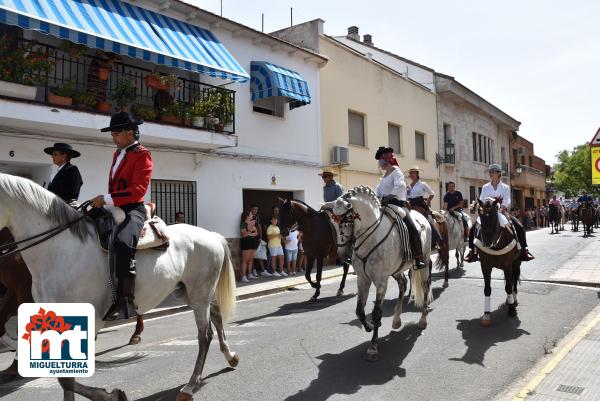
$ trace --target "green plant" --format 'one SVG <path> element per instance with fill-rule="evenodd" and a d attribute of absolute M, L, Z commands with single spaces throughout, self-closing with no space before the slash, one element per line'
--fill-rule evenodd
<path fill-rule="evenodd" d="M 122 108 L 129 105 L 136 99 L 137 95 L 137 89 L 131 80 L 127 79 L 123 79 L 117 82 L 114 92 L 111 97 L 116 103 L 117 107 Z"/>
<path fill-rule="evenodd" d="M 214 112 L 215 117 L 219 118 L 219 123 L 226 126 L 232 122 L 235 110 L 233 100 L 230 91 L 222 88 L 217 88 L 212 94 L 216 99 L 217 106 Z"/>
<path fill-rule="evenodd" d="M 174 88 L 178 88 L 180 86 L 179 77 L 175 75 L 171 74 L 165 75 L 159 75 L 161 74 L 155 72 L 151 74 L 153 77 L 159 80 L 161 85 L 167 85 Z"/>
<path fill-rule="evenodd" d="M 205 117 L 213 114 L 218 106 L 217 98 L 209 94 L 203 98 L 195 100 L 192 104 L 190 108 L 190 112 L 192 116 L 199 117 Z"/>
<path fill-rule="evenodd" d="M 175 102 L 165 105 L 161 110 L 161 115 L 168 116 L 183 117 L 184 112 L 183 107 L 183 103 L 179 101 L 175 101 Z"/>
<path fill-rule="evenodd" d="M 75 43 L 67 40 L 63 40 L 58 48 L 65 53 L 69 54 L 72 59 L 77 59 L 89 49 L 84 45 Z"/>
<path fill-rule="evenodd" d="M 74 79 L 71 79 L 63 83 L 63 85 L 56 87 L 51 88 L 50 91 L 55 95 L 59 96 L 73 98 L 76 93 L 76 83 Z"/>
<path fill-rule="evenodd" d="M 86 107 L 92 108 L 96 106 L 97 100 L 95 95 L 91 93 L 83 92 L 78 92 L 73 95 L 73 100 L 74 104 L 79 105 L 88 106 Z"/>
<path fill-rule="evenodd" d="M 52 52 L 34 44 L 29 43 L 18 43 L 16 38 L 13 38 L 5 33 L 0 38 L 0 80 L 30 85 L 45 85 L 48 73 L 51 72 L 55 65 Z"/>
<path fill-rule="evenodd" d="M 131 109 L 133 114 L 137 117 L 141 118 L 143 120 L 148 121 L 155 120 L 158 114 L 157 110 L 152 106 L 140 104 L 134 104 Z"/>

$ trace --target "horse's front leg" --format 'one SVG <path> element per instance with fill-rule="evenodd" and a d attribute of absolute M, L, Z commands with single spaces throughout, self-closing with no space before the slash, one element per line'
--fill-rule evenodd
<path fill-rule="evenodd" d="M 337 296 L 342 296 L 344 293 L 345 283 L 349 269 L 349 264 L 348 260 L 344 260 L 342 263 L 343 269 L 343 275 L 338 292 L 337 291 Z"/>
<path fill-rule="evenodd" d="M 144 328 L 144 324 L 143 315 L 141 314 L 137 316 L 136 322 L 136 326 L 134 332 L 131 337 L 129 343 L 129 345 L 135 345 L 140 343 L 141 341 L 141 333 L 143 332 Z"/>
<path fill-rule="evenodd" d="M 311 277 L 312 270 L 314 265 L 315 257 L 311 255 L 307 255 L 307 264 L 305 273 L 305 277 L 307 281 L 311 286 L 311 287 L 315 288 L 315 283 L 312 282 Z"/>
<path fill-rule="evenodd" d="M 319 257 L 315 260 L 317 261 L 317 265 L 316 282 L 314 286 L 313 286 L 315 289 L 315 293 L 311 299 L 312 301 L 316 301 L 320 295 L 321 282 L 324 259 L 324 258 Z"/>
<path fill-rule="evenodd" d="M 395 331 L 401 327 L 401 317 L 403 302 L 404 293 L 407 287 L 407 280 L 404 273 L 398 273 L 395 277 L 398 284 L 399 290 L 399 294 L 397 302 L 395 308 L 393 320 L 392 327 Z"/>
<path fill-rule="evenodd" d="M 377 285 L 376 298 L 374 305 L 373 312 L 372 310 L 373 335 L 371 340 L 371 344 L 367 350 L 366 358 L 370 361 L 374 361 L 378 360 L 378 330 L 381 325 L 382 314 L 382 310 L 381 306 L 384 299 L 387 287 L 387 277 L 382 284 Z"/>
<path fill-rule="evenodd" d="M 507 295 L 506 302 L 509 308 L 508 311 L 508 317 L 515 317 L 517 314 L 514 295 L 513 294 L 513 281 L 512 266 L 512 262 L 509 266 L 505 266 L 503 270 L 504 270 L 505 282 L 505 291 Z"/>
<path fill-rule="evenodd" d="M 482 262 L 482 273 L 484 277 L 484 314 L 481 320 L 481 325 L 484 327 L 491 327 L 491 316 L 490 312 L 491 306 L 491 273 L 492 267 L 484 266 Z"/>
<path fill-rule="evenodd" d="M 103 389 L 94 387 L 86 386 L 76 382 L 74 378 L 59 378 L 58 380 L 64 392 L 64 401 L 75 401 L 74 394 L 78 394 L 93 401 L 127 401 L 127 398 L 125 394 L 122 390 L 116 389 L 109 393 Z"/>
<path fill-rule="evenodd" d="M 366 320 L 365 309 L 366 302 L 368 297 L 369 289 L 371 282 L 362 274 L 358 274 L 357 281 L 357 289 L 358 293 L 357 298 L 356 314 L 359 320 L 367 332 L 371 332 L 373 330 L 373 326 Z"/>

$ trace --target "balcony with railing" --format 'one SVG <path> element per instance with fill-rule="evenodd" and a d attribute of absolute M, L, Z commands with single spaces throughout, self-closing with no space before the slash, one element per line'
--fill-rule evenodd
<path fill-rule="evenodd" d="M 523 164 L 518 163 L 513 174 L 512 183 L 514 186 L 531 187 L 536 188 L 541 190 L 545 190 L 546 186 L 546 177 L 545 172 Z"/>
<path fill-rule="evenodd" d="M 95 55 L 89 55 L 90 49 L 66 41 L 59 47 L 23 40 L 12 43 L 5 34 L 0 39 L 0 98 L 15 100 L 25 100 L 31 104 L 50 105 L 54 108 L 78 110 L 89 113 L 109 115 L 120 109 L 128 110 L 143 121 L 190 129 L 230 134 L 235 134 L 235 91 L 210 85 L 174 74 L 168 75 L 156 73 L 148 69 L 128 63 L 120 57 L 98 51 Z"/>

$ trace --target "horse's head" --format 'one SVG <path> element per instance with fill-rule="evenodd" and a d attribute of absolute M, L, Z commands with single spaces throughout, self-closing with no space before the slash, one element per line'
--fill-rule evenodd
<path fill-rule="evenodd" d="M 499 202 L 498 199 L 488 198 L 484 201 L 478 200 L 478 213 L 481 224 L 481 239 L 485 246 L 491 247 L 496 237 L 498 226 L 498 206 Z"/>
<path fill-rule="evenodd" d="M 353 224 L 355 233 L 360 232 L 363 225 L 367 226 L 373 223 L 380 215 L 380 203 L 374 191 L 367 187 L 359 186 L 347 192 L 333 202 L 333 206 L 332 210 L 341 222 L 349 222 Z"/>
<path fill-rule="evenodd" d="M 294 215 L 293 206 L 292 201 L 288 199 L 278 198 L 280 203 L 280 207 L 279 220 L 281 226 L 288 229 L 296 222 Z"/>

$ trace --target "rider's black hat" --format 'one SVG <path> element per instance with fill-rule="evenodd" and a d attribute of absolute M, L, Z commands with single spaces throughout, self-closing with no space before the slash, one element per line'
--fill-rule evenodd
<path fill-rule="evenodd" d="M 47 154 L 52 155 L 53 151 L 59 151 L 64 152 L 70 155 L 71 158 L 76 158 L 80 156 L 80 152 L 74 150 L 72 146 L 70 144 L 62 143 L 55 143 L 54 146 L 45 148 L 44 151 Z"/>
<path fill-rule="evenodd" d="M 132 115 L 126 112 L 122 111 L 115 114 L 111 117 L 110 126 L 101 129 L 101 132 L 113 131 L 117 131 L 127 129 L 134 129 L 139 125 L 143 124 L 143 121 L 134 119 Z"/>
<path fill-rule="evenodd" d="M 379 160 L 383 154 L 389 153 L 393 153 L 394 152 L 393 148 L 380 146 L 376 152 L 375 157 L 376 160 Z"/>

